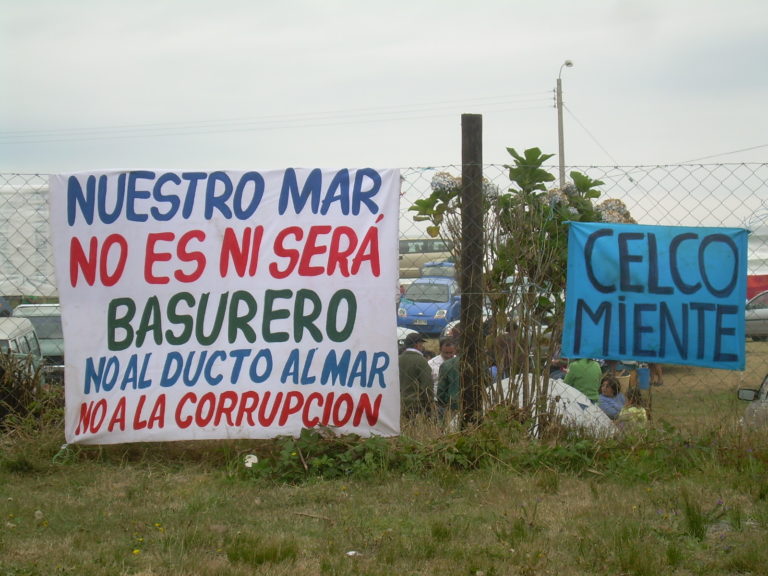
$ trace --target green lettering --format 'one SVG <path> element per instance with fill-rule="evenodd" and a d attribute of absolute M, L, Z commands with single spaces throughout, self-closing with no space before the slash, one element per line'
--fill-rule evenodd
<path fill-rule="evenodd" d="M 329 303 L 326 321 L 326 332 L 331 341 L 336 342 L 342 342 L 346 340 L 350 337 L 354 327 L 356 316 L 357 306 L 356 299 L 353 292 L 347 289 L 343 289 L 334 293 Z M 343 302 L 346 306 L 346 322 L 340 329 L 338 325 L 338 317 L 340 308 Z"/>
<path fill-rule="evenodd" d="M 222 327 L 229 298 L 229 293 L 225 292 L 220 296 L 219 303 L 214 320 L 214 324 L 208 336 L 204 332 L 204 323 L 210 295 L 208 292 L 201 295 L 201 299 L 198 307 L 195 325 L 195 333 L 197 341 L 201 344 L 206 345 L 212 345 L 216 340 L 220 332 Z"/>
<path fill-rule="evenodd" d="M 228 325 L 228 340 L 230 344 L 236 342 L 238 330 L 242 332 L 247 342 L 253 343 L 257 340 L 255 330 L 248 324 L 256 315 L 258 308 L 257 302 L 249 292 L 243 291 L 237 291 L 233 293 L 231 303 L 229 308 Z M 242 301 L 246 306 L 245 314 L 241 315 L 238 312 Z"/>
<path fill-rule="evenodd" d="M 179 335 L 175 335 L 171 329 L 166 330 L 165 335 L 167 342 L 172 345 L 178 345 L 187 343 L 191 338 L 194 326 L 192 315 L 186 314 L 178 314 L 177 307 L 180 302 L 185 302 L 191 309 L 195 304 L 195 300 L 193 295 L 188 292 L 182 292 L 173 295 L 169 300 L 167 308 L 167 317 L 171 324 L 179 324 L 183 326 L 183 330 Z"/>
<path fill-rule="evenodd" d="M 296 295 L 296 300 L 294 308 L 294 336 L 296 342 L 301 342 L 303 336 L 304 330 L 308 331 L 316 342 L 322 342 L 322 331 L 316 327 L 315 322 L 319 317 L 322 310 L 322 304 L 318 295 L 313 291 L 306 289 L 300 289 Z M 308 313 L 305 309 L 308 302 L 312 304 L 312 309 Z"/>
<path fill-rule="evenodd" d="M 136 346 L 141 348 L 148 332 L 152 331 L 155 344 L 158 345 L 162 343 L 162 328 L 160 315 L 161 313 L 158 298 L 152 295 L 148 300 L 143 312 L 136 334 Z"/>
<path fill-rule="evenodd" d="M 108 334 L 108 348 L 112 351 L 120 351 L 128 348 L 132 344 L 134 333 L 130 322 L 136 312 L 136 306 L 133 300 L 129 298 L 118 298 L 110 301 L 108 308 L 108 316 L 107 320 Z M 116 339 L 116 330 L 125 330 L 125 338 L 121 340 Z M 125 314 L 121 316 L 117 314 L 121 307 L 125 307 Z"/>
<path fill-rule="evenodd" d="M 262 336 L 266 342 L 287 342 L 290 335 L 286 332 L 272 332 L 270 325 L 273 320 L 286 319 L 290 317 L 290 311 L 287 309 L 274 309 L 275 301 L 279 299 L 288 299 L 292 297 L 293 293 L 291 290 L 286 289 L 282 290 L 269 290 L 265 291 L 264 309 L 262 323 Z"/>

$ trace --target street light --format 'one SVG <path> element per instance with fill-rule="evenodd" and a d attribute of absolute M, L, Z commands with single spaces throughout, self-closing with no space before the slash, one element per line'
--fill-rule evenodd
<path fill-rule="evenodd" d="M 565 173 L 564 150 L 563 123 L 563 113 L 562 90 L 561 75 L 564 68 L 568 68 L 573 66 L 573 62 L 570 60 L 565 60 L 560 68 L 556 84 L 556 102 L 558 118 L 558 131 L 559 153 L 559 169 L 560 187 L 562 190 L 565 186 Z"/>

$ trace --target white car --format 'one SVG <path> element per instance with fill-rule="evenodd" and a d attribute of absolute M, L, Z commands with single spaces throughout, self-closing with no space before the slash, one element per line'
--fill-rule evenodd
<path fill-rule="evenodd" d="M 765 427 L 768 423 L 768 375 L 766 375 L 758 389 L 746 388 L 740 388 L 738 391 L 738 399 L 750 402 L 746 407 L 742 423 L 747 428 L 752 428 Z"/>
<path fill-rule="evenodd" d="M 749 300 L 746 305 L 745 316 L 745 335 L 755 341 L 763 341 L 768 339 L 768 290 L 758 294 Z"/>

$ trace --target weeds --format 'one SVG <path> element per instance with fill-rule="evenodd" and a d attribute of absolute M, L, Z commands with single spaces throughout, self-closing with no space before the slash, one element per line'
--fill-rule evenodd
<path fill-rule="evenodd" d="M 718 500 L 714 505 L 705 510 L 701 502 L 696 498 L 691 496 L 687 489 L 683 489 L 681 496 L 682 500 L 683 521 L 685 532 L 698 541 L 703 541 L 707 534 L 708 528 L 726 514 L 722 501 Z"/>
<path fill-rule="evenodd" d="M 298 545 L 293 539 L 273 537 L 265 538 L 256 536 L 238 535 L 226 546 L 226 557 L 233 563 L 243 563 L 253 567 L 257 567 L 263 564 L 270 563 L 275 564 L 295 561 L 298 555 Z"/>
<path fill-rule="evenodd" d="M 533 539 L 536 535 L 542 531 L 542 527 L 538 525 L 537 518 L 538 502 L 534 502 L 532 506 L 528 506 L 524 504 L 520 505 L 520 514 L 510 520 L 506 519 L 497 522 L 493 529 L 494 534 L 498 540 L 513 549 L 517 547 L 523 542 Z"/>

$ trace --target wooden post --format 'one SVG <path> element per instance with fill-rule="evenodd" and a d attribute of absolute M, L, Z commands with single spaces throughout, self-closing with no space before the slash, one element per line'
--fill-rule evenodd
<path fill-rule="evenodd" d="M 462 175 L 461 208 L 462 228 L 460 274 L 459 282 L 462 295 L 461 306 L 461 344 L 459 366 L 460 370 L 462 395 L 462 427 L 479 422 L 482 416 L 482 392 L 487 364 L 482 326 L 483 294 L 483 181 L 482 158 L 482 116 L 475 114 L 462 114 Z"/>

